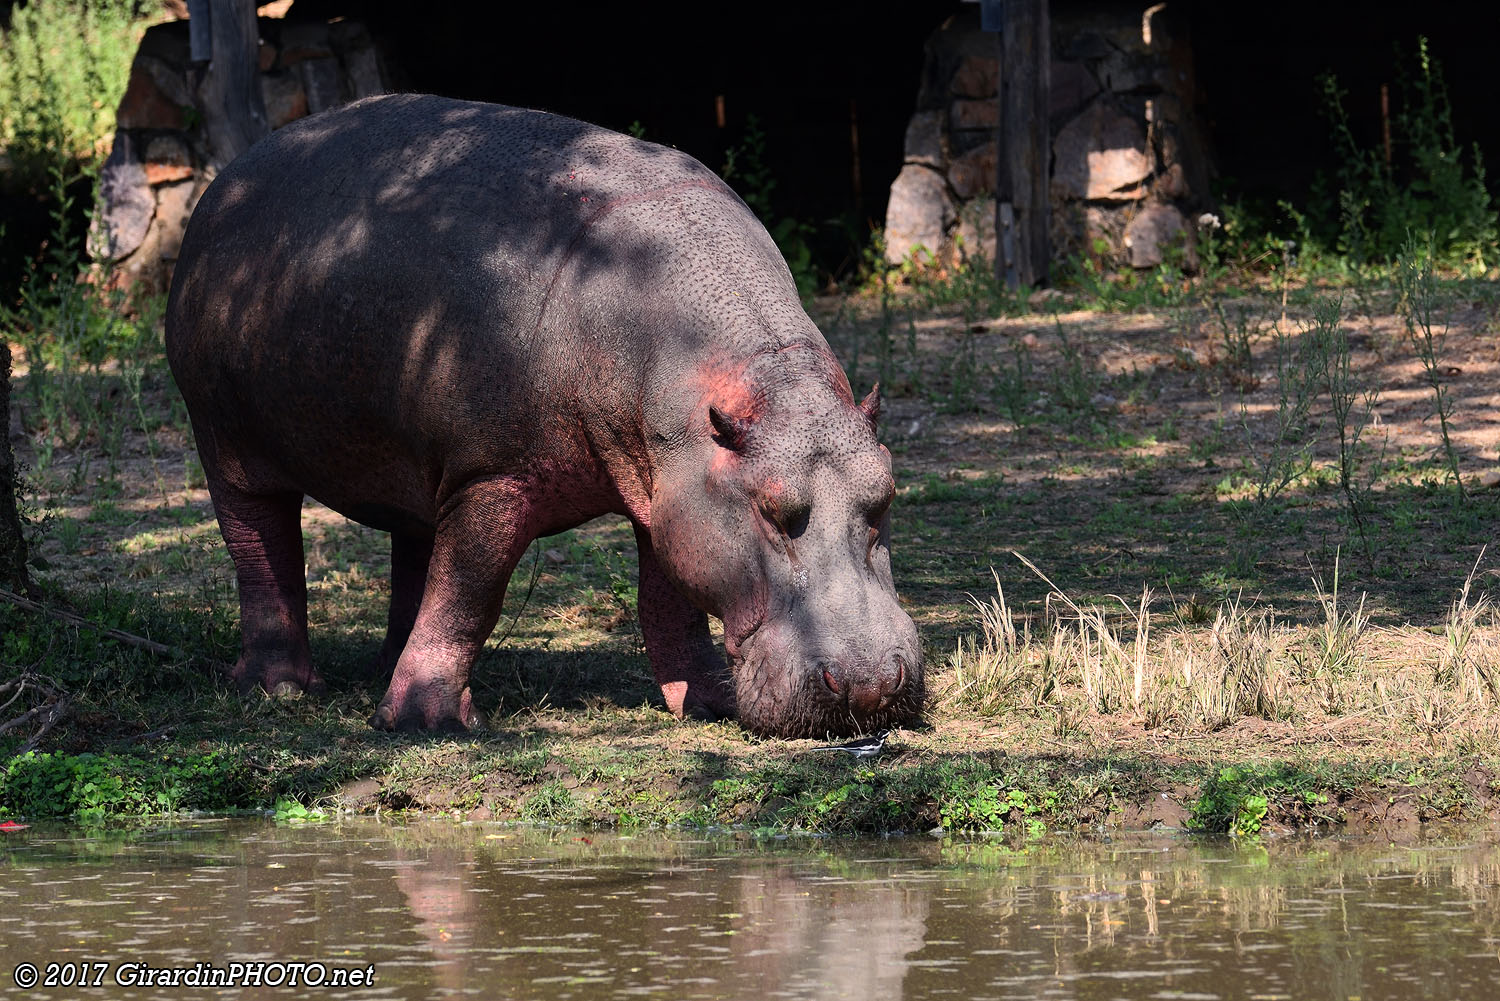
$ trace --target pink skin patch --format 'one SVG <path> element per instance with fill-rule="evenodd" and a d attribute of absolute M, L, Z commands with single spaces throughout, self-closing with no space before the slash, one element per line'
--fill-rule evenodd
<path fill-rule="evenodd" d="M 684 705 L 689 687 L 688 681 L 673 681 L 660 685 L 663 693 L 668 711 L 681 718 L 684 714 Z"/>

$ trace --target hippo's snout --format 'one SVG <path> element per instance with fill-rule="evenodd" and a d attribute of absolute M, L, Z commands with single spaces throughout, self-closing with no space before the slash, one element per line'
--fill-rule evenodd
<path fill-rule="evenodd" d="M 890 709 L 907 686 L 909 654 L 899 651 L 892 651 L 872 661 L 830 658 L 820 658 L 815 666 L 828 693 L 857 719 L 867 718 Z"/>
<path fill-rule="evenodd" d="M 757 732 L 784 737 L 846 736 L 911 724 L 920 719 L 925 695 L 921 650 L 914 626 L 908 626 L 907 636 L 893 637 L 882 645 L 853 643 L 807 647 L 797 641 L 799 632 L 783 623 L 770 623 L 740 650 L 744 657 L 734 664 L 740 723 Z"/>

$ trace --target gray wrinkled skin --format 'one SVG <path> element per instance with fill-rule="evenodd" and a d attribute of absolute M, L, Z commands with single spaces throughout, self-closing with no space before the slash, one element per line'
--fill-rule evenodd
<path fill-rule="evenodd" d="M 786 266 L 763 227 L 725 184 L 687 155 L 550 114 L 413 95 L 372 98 L 281 129 L 229 166 L 203 196 L 186 234 L 167 310 L 167 355 L 186 402 L 240 588 L 243 649 L 234 673 L 243 689 L 317 689 L 322 683 L 308 656 L 300 507 L 304 494 L 393 536 L 393 573 L 388 635 L 373 668 L 393 673 L 374 725 L 407 729 L 464 728 L 478 723 L 467 683 L 471 663 L 496 623 L 509 574 L 531 541 L 613 511 L 632 519 L 640 550 L 639 614 L 652 666 L 672 712 L 736 717 L 754 731 L 791 736 L 850 733 L 913 721 L 923 705 L 921 654 L 914 624 L 897 602 L 889 558 L 890 455 L 875 441 L 876 394 L 858 404 L 824 339 L 802 309 Z M 709 638 L 706 613 L 724 620 L 727 666 Z"/>

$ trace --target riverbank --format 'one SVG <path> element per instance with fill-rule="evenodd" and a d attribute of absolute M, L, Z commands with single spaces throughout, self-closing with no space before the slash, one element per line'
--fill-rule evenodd
<path fill-rule="evenodd" d="M 14 816 L 272 808 L 279 801 L 365 812 L 407 810 L 581 825 L 722 825 L 816 832 L 1194 826 L 1207 830 L 1409 830 L 1430 820 L 1495 818 L 1500 758 L 1500 634 L 1488 596 L 1500 508 L 1500 366 L 1493 281 L 1442 285 L 1436 368 L 1424 364 L 1391 295 L 1364 288 L 1331 324 L 1316 312 L 1336 292 L 1304 287 L 1281 299 L 1240 293 L 1104 312 L 1077 298 L 944 298 L 928 291 L 820 302 L 814 311 L 860 391 L 879 378 L 887 396 L 882 434 L 897 467 L 893 551 L 898 587 L 924 638 L 932 696 L 925 724 L 893 735 L 882 757 L 859 763 L 801 741 L 760 740 L 732 726 L 676 722 L 660 710 L 634 618 L 634 556 L 628 524 L 605 519 L 538 543 L 516 571 L 499 628 L 475 669 L 474 694 L 492 729 L 457 739 L 380 735 L 365 724 L 384 687 L 359 678 L 383 631 L 390 555 L 384 537 L 310 503 L 304 516 L 314 658 L 330 681 L 330 696 L 287 701 L 236 697 L 214 671 L 237 650 L 235 589 L 181 406 L 159 357 L 15 377 L 12 431 L 44 523 L 38 544 L 40 603 L 155 643 L 151 650 L 0 601 L 0 678 L 50 678 L 60 711 L 31 756 L 10 760 L 0 778 L 0 805 Z M 43 710 L 0 737 L 15 752 L 51 717 L 46 690 L 34 688 L 5 711 Z M 1433 378 L 1449 400 L 1446 417 L 1434 416 Z"/>
<path fill-rule="evenodd" d="M 143 740 L 75 735 L 54 750 L 15 758 L 0 773 L 0 801 L 9 817 L 77 816 L 94 821 L 182 810 L 230 811 L 291 806 L 379 815 L 401 812 L 593 827 L 732 827 L 765 832 L 845 833 L 1003 830 L 1017 832 L 1182 829 L 1247 835 L 1312 830 L 1410 838 L 1427 822 L 1500 820 L 1500 756 L 1391 752 L 1390 747 L 1350 746 L 1325 734 L 1310 740 L 1296 728 L 1244 725 L 1202 739 L 1145 738 L 1102 744 L 1081 734 L 1063 740 L 1027 727 L 975 728 L 958 722 L 892 735 L 882 756 L 868 762 L 814 749 L 813 741 L 756 740 L 730 724 L 681 724 L 657 709 L 538 710 L 493 732 L 455 738 L 389 736 L 370 731 L 351 703 L 288 704 L 267 702 L 246 718 L 223 706 L 239 732 L 229 737 L 205 721 Z"/>

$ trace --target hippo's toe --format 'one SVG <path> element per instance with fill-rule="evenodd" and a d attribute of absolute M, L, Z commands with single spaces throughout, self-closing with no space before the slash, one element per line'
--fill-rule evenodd
<path fill-rule="evenodd" d="M 473 704 L 469 689 L 465 688 L 457 702 L 457 706 L 444 705 L 442 700 L 409 698 L 403 701 L 394 699 L 388 694 L 369 721 L 374 729 L 390 732 L 464 733 L 485 728 L 486 722 L 484 716 Z"/>

